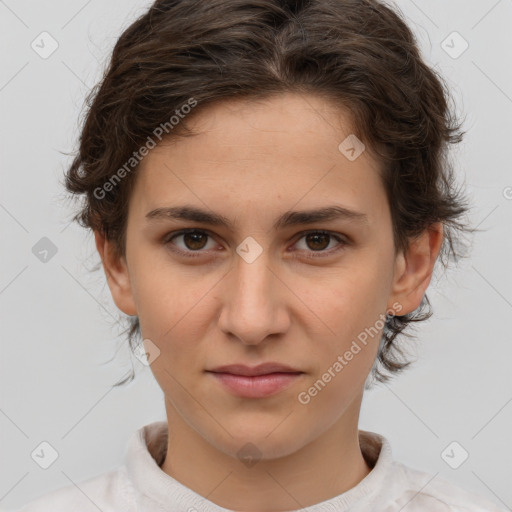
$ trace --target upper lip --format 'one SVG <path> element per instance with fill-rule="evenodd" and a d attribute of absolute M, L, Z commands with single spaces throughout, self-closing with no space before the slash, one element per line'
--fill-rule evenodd
<path fill-rule="evenodd" d="M 236 375 L 251 376 L 257 376 L 279 372 L 292 373 L 302 373 L 301 371 L 286 365 L 274 362 L 268 362 L 252 367 L 241 364 L 235 364 L 220 366 L 208 371 L 219 373 L 228 373 Z"/>

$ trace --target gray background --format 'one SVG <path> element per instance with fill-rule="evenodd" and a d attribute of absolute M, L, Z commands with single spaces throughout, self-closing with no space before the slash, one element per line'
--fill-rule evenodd
<path fill-rule="evenodd" d="M 106 472 L 122 464 L 126 442 L 136 427 L 165 418 L 163 397 L 148 368 L 132 358 L 139 377 L 123 389 L 110 388 L 132 366 L 129 350 L 112 323 L 119 317 L 102 272 L 88 272 L 98 260 L 91 235 L 69 221 L 72 209 L 63 192 L 62 173 L 72 158 L 62 153 L 73 151 L 78 133 L 78 120 L 86 93 L 100 78 L 104 63 L 119 34 L 150 4 L 141 0 L 53 0 L 47 2 L 0 0 L 1 65 L 0 70 L 0 126 L 1 162 L 0 217 L 2 243 L 0 285 L 1 350 L 0 363 L 0 507 L 11 510 L 48 491 Z M 366 394 L 359 427 L 381 433 L 390 440 L 396 460 L 447 479 L 512 509 L 512 450 L 510 440 L 512 420 L 512 383 L 510 378 L 512 298 L 512 175 L 510 165 L 512 97 L 512 0 L 401 0 L 397 1 L 420 41 L 426 60 L 446 77 L 461 111 L 466 112 L 466 140 L 452 155 L 474 203 L 470 220 L 483 231 L 474 237 L 471 257 L 433 283 L 429 293 L 436 315 L 417 330 L 420 342 L 415 344 L 418 361 L 408 373 Z M 29 455 L 44 440 L 58 450 L 59 458 L 47 469 L 40 468 Z M 458 469 L 451 469 L 440 454 L 452 441 L 457 441 L 470 455 Z M 45 60 L 30 47 L 44 30 L 58 42 L 58 49 Z M 45 236 L 58 250 L 43 263 L 31 250 Z M 460 40 L 449 38 L 451 57 L 441 45 L 456 30 L 470 45 L 462 55 L 452 58 L 462 48 Z"/>

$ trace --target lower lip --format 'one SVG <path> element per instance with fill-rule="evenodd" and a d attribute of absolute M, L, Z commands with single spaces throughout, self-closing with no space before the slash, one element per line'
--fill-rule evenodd
<path fill-rule="evenodd" d="M 230 391 L 239 396 L 247 398 L 261 398 L 273 395 L 285 389 L 294 383 L 303 373 L 275 373 L 258 376 L 245 376 L 223 373 L 209 372 L 225 386 Z"/>

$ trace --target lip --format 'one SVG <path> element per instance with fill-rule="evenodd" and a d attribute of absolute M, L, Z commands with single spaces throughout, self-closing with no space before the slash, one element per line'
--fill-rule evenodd
<path fill-rule="evenodd" d="M 276 372 L 253 376 L 239 375 L 229 373 L 215 372 L 208 372 L 229 391 L 238 396 L 246 398 L 262 398 L 274 395 L 284 390 L 290 386 L 304 374 L 301 372 Z"/>
<path fill-rule="evenodd" d="M 252 367 L 242 364 L 223 365 L 208 371 L 219 373 L 227 373 L 235 375 L 248 376 L 257 376 L 274 373 L 303 373 L 299 370 L 283 364 L 275 362 L 268 362 Z"/>
<path fill-rule="evenodd" d="M 275 362 L 268 362 L 252 367 L 241 364 L 224 365 L 207 371 L 230 392 L 238 396 L 248 398 L 262 398 L 270 396 L 284 390 L 290 386 L 305 373 L 292 367 Z"/>

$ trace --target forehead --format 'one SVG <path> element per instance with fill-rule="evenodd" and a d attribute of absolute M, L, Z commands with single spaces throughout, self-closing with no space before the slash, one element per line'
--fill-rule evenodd
<path fill-rule="evenodd" d="M 369 216 L 382 214 L 385 200 L 378 164 L 366 149 L 355 159 L 348 158 L 345 150 L 354 142 L 349 114 L 321 97 L 287 94 L 259 101 L 241 99 L 211 105 L 185 119 L 187 126 L 193 130 L 194 136 L 168 138 L 151 150 L 141 163 L 130 207 L 139 211 L 171 205 L 177 201 L 224 209 L 223 213 L 227 218 L 231 214 L 226 208 L 253 206 L 262 209 L 288 208 L 299 202 L 302 209 L 317 207 L 322 203 L 336 203 L 355 210 L 368 209 Z"/>
<path fill-rule="evenodd" d="M 178 145 L 184 150 L 187 146 L 197 151 L 199 145 L 210 142 L 215 145 L 215 153 L 210 146 L 207 151 L 216 157 L 244 153 L 249 159 L 252 154 L 271 153 L 280 153 L 286 155 L 289 159 L 314 158 L 326 150 L 332 154 L 332 148 L 336 149 L 340 142 L 353 133 L 351 113 L 330 101 L 319 96 L 287 93 L 263 99 L 240 99 L 218 102 L 192 112 L 181 121 L 196 134 L 190 138 L 168 137 L 142 163 L 143 168 L 166 147 L 174 147 Z M 205 151 L 200 152 L 205 158 Z"/>

